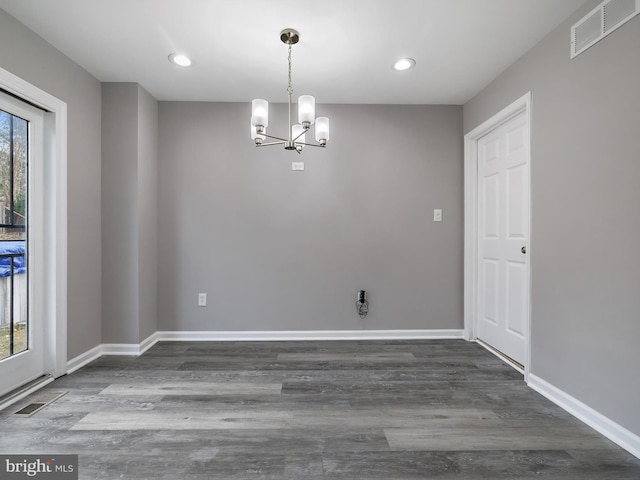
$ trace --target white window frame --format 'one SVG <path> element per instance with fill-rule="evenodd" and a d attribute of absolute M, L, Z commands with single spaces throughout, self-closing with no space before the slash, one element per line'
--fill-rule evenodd
<path fill-rule="evenodd" d="M 44 200 L 47 210 L 43 213 L 44 256 L 45 260 L 43 281 L 44 295 L 39 299 L 30 299 L 30 301 L 42 302 L 39 309 L 43 313 L 44 331 L 44 361 L 45 373 L 57 377 L 66 374 L 67 354 L 67 104 L 59 99 L 0 67 L 0 88 L 5 91 L 47 110 L 44 117 Z"/>

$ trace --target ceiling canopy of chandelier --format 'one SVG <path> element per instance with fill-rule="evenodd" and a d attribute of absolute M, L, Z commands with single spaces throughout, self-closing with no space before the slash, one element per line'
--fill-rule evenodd
<path fill-rule="evenodd" d="M 303 95 L 298 98 L 298 124 L 292 124 L 292 59 L 291 54 L 293 45 L 299 42 L 300 35 L 295 29 L 285 29 L 280 34 L 280 40 L 288 46 L 288 111 L 289 115 L 288 134 L 286 138 L 267 134 L 268 120 L 268 102 L 263 99 L 252 99 L 251 136 L 257 146 L 284 145 L 285 150 L 294 150 L 300 153 L 304 146 L 325 147 L 330 137 L 329 130 L 329 119 L 325 117 L 315 117 L 315 98 L 310 95 Z M 306 143 L 306 132 L 315 124 L 315 138 L 317 143 Z M 272 142 L 263 142 L 267 138 L 277 140 Z"/>

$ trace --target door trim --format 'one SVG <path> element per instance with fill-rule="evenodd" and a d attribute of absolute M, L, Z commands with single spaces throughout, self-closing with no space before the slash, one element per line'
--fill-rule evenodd
<path fill-rule="evenodd" d="M 465 194 L 464 207 L 464 304 L 464 335 L 466 340 L 473 341 L 477 339 L 478 323 L 477 312 L 478 300 L 477 296 L 478 280 L 478 220 L 477 216 L 478 208 L 478 142 L 480 138 L 524 111 L 529 133 L 529 187 L 531 183 L 531 108 L 532 94 L 529 92 L 524 95 L 468 133 L 464 137 L 464 190 Z M 531 215 L 529 215 L 529 272 L 529 305 L 526 331 L 525 368 L 525 382 L 529 376 L 531 360 L 531 273 L 532 269 L 531 244 Z M 531 212 L 531 200 L 528 206 Z"/>
<path fill-rule="evenodd" d="M 44 255 L 47 260 L 44 273 L 44 296 L 43 300 L 44 324 L 44 357 L 45 373 L 58 377 L 66 373 L 67 349 L 67 104 L 59 99 L 0 67 L 0 88 L 12 94 L 46 110 L 44 117 L 44 153 L 45 174 L 44 199 L 48 208 L 44 215 L 43 236 L 48 239 L 44 247 Z"/>

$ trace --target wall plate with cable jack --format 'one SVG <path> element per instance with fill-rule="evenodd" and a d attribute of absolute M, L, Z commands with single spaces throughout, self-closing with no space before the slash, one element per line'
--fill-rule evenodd
<path fill-rule="evenodd" d="M 365 303 L 366 301 L 366 291 L 362 290 L 359 290 L 357 296 L 357 302 L 360 303 Z"/>

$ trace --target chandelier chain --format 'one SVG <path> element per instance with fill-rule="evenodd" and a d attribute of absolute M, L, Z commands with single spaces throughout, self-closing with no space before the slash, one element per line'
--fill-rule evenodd
<path fill-rule="evenodd" d="M 289 95 L 293 95 L 292 82 L 292 47 L 290 43 L 288 46 L 288 86 L 287 91 Z"/>

